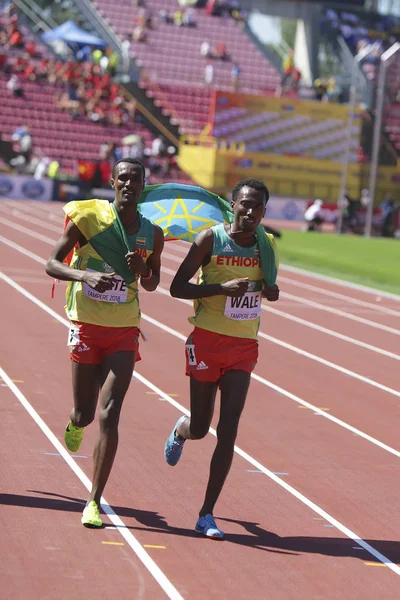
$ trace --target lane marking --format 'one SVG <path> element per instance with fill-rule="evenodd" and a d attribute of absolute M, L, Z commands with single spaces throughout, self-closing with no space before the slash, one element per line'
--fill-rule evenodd
<path fill-rule="evenodd" d="M 106 541 L 102 541 L 102 544 L 105 545 L 122 546 L 126 545 L 122 542 L 116 542 Z"/>
<path fill-rule="evenodd" d="M 400 567 L 393 563 L 389 559 L 328 513 L 292 486 L 279 477 L 242 449 L 235 445 L 234 450 L 237 454 L 280 486 L 321 517 L 346 536 L 362 547 L 379 561 L 383 563 L 396 574 L 400 576 Z M 162 396 L 173 406 L 186 415 L 190 417 L 190 411 L 173 399 L 168 397 L 163 391 L 137 372 L 134 372 L 133 376 L 149 388 L 154 390 Z M 216 429 L 210 428 L 208 432 L 217 437 Z"/>
<path fill-rule="evenodd" d="M 280 295 L 281 297 L 289 299 L 301 304 L 323 311 L 352 320 L 377 329 L 397 335 L 400 335 L 400 330 L 378 323 L 350 313 L 328 306 L 323 305 L 323 304 L 294 295 L 283 291 Z"/>
<path fill-rule="evenodd" d="M 397 575 L 400 575 L 400 567 L 392 562 L 385 556 L 332 516 L 327 512 L 267 468 L 235 444 L 234 450 L 237 454 L 280 486 L 350 539 L 366 550 L 380 562 L 384 564 Z M 177 599 L 183 598 L 148 554 L 119 517 L 102 496 L 102 508 L 114 525 L 119 527 L 120 533 L 170 598 Z M 91 488 L 91 482 L 69 455 L 55 436 L 18 388 L 0 366 L 0 375 L 45 434 L 57 450 L 62 454 L 64 459 L 89 491 Z M 134 371 L 133 376 L 151 390 L 155 392 L 180 411 L 188 416 L 190 412 L 183 406 L 137 372 Z M 70 323 L 61 317 L 51 309 L 35 298 L 36 304 L 40 303 L 44 311 L 68 328 Z M 18 290 L 24 295 L 29 294 L 30 299 L 34 297 L 7 277 Z M 210 428 L 209 431 L 214 437 L 218 437 L 215 429 Z M 4 274 L 0 272 L 0 277 L 5 278 Z"/>
<path fill-rule="evenodd" d="M 177 590 L 158 566 L 144 549 L 119 516 L 113 510 L 103 496 L 101 499 L 101 507 L 113 524 L 117 527 L 120 534 L 170 599 L 175 600 L 184 600 Z M 12 381 L 0 365 L 0 375 L 13 393 L 51 443 L 61 455 L 65 461 L 87 490 L 90 492 L 92 484 L 89 479 L 68 453 L 51 430 L 19 389 Z M 63 325 L 68 326 L 68 322 L 64 320 Z"/>
<path fill-rule="evenodd" d="M 150 391 L 146 391 L 146 394 L 149 395 L 156 395 L 155 392 Z M 168 395 L 171 397 L 178 397 L 178 394 L 174 394 L 170 393 Z"/>
<path fill-rule="evenodd" d="M 369 295 L 378 296 L 400 302 L 400 295 L 376 288 L 351 282 L 346 280 L 333 277 L 297 267 L 291 266 L 284 263 L 280 263 L 280 270 L 295 274 L 312 279 L 330 283 L 338 287 L 342 287 L 362 292 Z M 182 246 L 178 241 L 168 242 L 171 249 L 176 249 L 185 254 L 189 251 L 190 245 L 186 242 L 182 242 Z M 63 221 L 62 216 L 55 215 L 54 213 L 48 212 L 48 219 L 56 221 L 62 226 Z M 7 204 L 20 209 L 22 205 L 17 202 L 11 201 Z M 33 214 L 41 215 L 35 210 L 36 206 L 29 205 L 29 211 Z M 184 260 L 182 255 L 180 261 Z"/>
<path fill-rule="evenodd" d="M 289 399 L 314 411 L 322 416 L 356 435 L 364 439 L 399 458 L 400 458 L 400 452 L 345 422 L 324 411 L 321 411 L 315 406 L 296 395 L 265 379 L 252 372 L 251 377 L 257 381 Z M 14 281 L 6 275 L 0 271 L 0 278 L 24 296 L 61 323 L 69 327 L 69 322 Z M 157 327 L 174 336 L 182 341 L 186 341 L 187 337 L 162 323 L 142 313 L 142 318 Z M 361 377 L 356 374 L 351 375 L 368 383 L 373 385 L 372 381 Z M 379 384 L 374 384 L 377 387 L 386 387 Z M 393 392 L 395 390 L 387 389 Z M 400 395 L 396 391 L 396 395 Z"/>
<path fill-rule="evenodd" d="M 275 308 L 264 302 L 261 305 L 262 310 L 266 311 L 271 314 L 274 314 L 280 317 L 297 323 L 301 325 L 320 332 L 330 336 L 366 349 L 396 360 L 400 360 L 400 355 L 394 353 L 373 345 L 340 333 L 307 320 L 285 312 Z M 175 272 L 163 266 L 161 271 L 173 275 L 175 274 Z M 158 292 L 170 295 L 168 291 L 159 286 L 157 289 Z M 184 300 L 176 297 L 174 300 L 183 301 L 192 307 L 192 302 L 188 300 Z M 396 335 L 400 335 L 400 330 L 389 328 L 391 333 L 395 333 Z M 372 324 L 368 320 L 367 324 Z M 379 328 L 387 326 L 379 326 Z"/>
<path fill-rule="evenodd" d="M 311 353 L 271 336 L 259 331 L 258 336 L 278 345 L 295 353 L 310 359 L 342 373 L 353 378 L 368 384 L 374 387 L 400 398 L 400 392 L 376 381 L 368 377 L 363 376 L 357 373 Z M 159 286 L 157 289 L 158 292 L 165 295 L 173 300 L 192 305 L 191 302 L 187 300 L 176 298 L 172 298 L 168 292 Z M 142 318 L 151 322 L 157 326 L 164 328 L 163 324 L 155 320 L 150 320 L 150 317 L 142 314 Z M 314 410 L 318 408 L 303 401 L 304 405 Z M 265 381 L 257 375 L 253 373 L 252 376 L 259 381 Z M 265 385 L 277 390 L 278 386 L 273 387 L 274 385 L 269 382 Z M 167 328 L 170 333 L 172 328 Z M 289 396 L 293 399 L 295 395 Z M 183 336 L 186 341 L 187 337 Z"/>
<path fill-rule="evenodd" d="M 355 339 L 322 327 L 294 316 L 282 312 L 277 309 L 273 309 L 262 304 L 262 309 L 273 312 L 278 315 L 290 320 L 295 321 L 312 328 L 337 338 L 378 353 L 400 361 L 400 356 L 390 352 Z M 298 353 L 331 367 L 340 370 L 349 374 L 348 370 L 338 366 L 331 366 L 335 363 L 330 363 L 321 358 L 314 355 L 277 339 L 267 335 L 260 331 L 259 336 Z M 15 243 L 0 235 L 0 241 L 42 264 L 46 264 L 45 260 Z M 171 297 L 168 291 L 159 286 L 157 291 Z M 182 299 L 175 299 L 191 306 L 192 302 Z M 173 275 L 174 272 L 164 267 L 164 271 L 170 271 Z"/>
<path fill-rule="evenodd" d="M 344 287 L 360 291 L 365 293 L 383 297 L 400 302 L 400 295 L 375 288 L 354 283 L 318 273 L 295 267 L 284 264 L 281 265 L 284 270 L 303 276 L 333 284 L 339 287 Z"/>
<path fill-rule="evenodd" d="M 337 292 L 336 292 L 305 283 L 283 276 L 279 276 L 279 282 L 283 282 L 293 286 L 308 290 L 323 295 L 342 300 L 351 304 L 355 304 L 359 307 L 363 307 L 389 315 L 400 317 L 400 312 L 393 309 L 357 299 Z"/>
<path fill-rule="evenodd" d="M 166 549 L 166 546 L 159 545 L 143 544 L 143 547 L 147 548 L 160 549 Z"/>
<path fill-rule="evenodd" d="M 383 331 L 397 335 L 400 335 L 400 330 L 354 315 L 310 300 L 281 291 L 281 296 L 292 300 L 298 303 L 306 305 L 341 317 L 346 318 Z M 311 322 L 304 319 L 272 307 L 268 304 L 262 303 L 262 309 L 299 323 L 303 325 L 320 331 L 347 341 L 357 342 L 349 337 Z M 163 257 L 180 263 L 181 259 L 172 254 L 163 251 Z M 358 344 L 369 348 L 369 345 L 357 340 Z M 166 268 L 162 269 L 167 273 Z M 375 348 L 372 345 L 370 349 Z"/>

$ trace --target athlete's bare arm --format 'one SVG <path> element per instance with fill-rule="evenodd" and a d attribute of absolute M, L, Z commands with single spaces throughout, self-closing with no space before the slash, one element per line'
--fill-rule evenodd
<path fill-rule="evenodd" d="M 141 279 L 141 285 L 145 290 L 150 292 L 156 290 L 160 282 L 161 260 L 161 256 L 164 246 L 164 234 L 162 229 L 158 226 L 154 224 L 154 245 L 152 253 L 145 264 L 143 260 L 139 255 L 134 255 L 141 260 L 144 266 L 144 270 L 142 274 L 145 276 L 149 273 L 150 268 L 152 272 L 150 279 Z"/>
<path fill-rule="evenodd" d="M 88 242 L 82 235 L 77 226 L 71 220 L 66 227 L 63 234 L 55 245 L 46 264 L 46 273 L 54 278 L 65 281 L 82 281 L 97 291 L 105 291 L 112 288 L 114 284 L 113 274 L 100 273 L 74 269 L 63 263 L 63 261 L 76 244 L 84 245 Z"/>
<path fill-rule="evenodd" d="M 179 268 L 174 278 L 170 288 L 170 292 L 173 297 L 188 299 L 196 299 L 220 295 L 238 297 L 242 296 L 247 291 L 248 285 L 248 278 L 235 279 L 221 284 L 211 284 L 199 285 L 190 283 L 190 279 L 196 274 L 200 267 L 204 266 L 209 263 L 212 254 L 213 244 L 213 232 L 210 228 L 200 233 L 192 245 L 186 257 Z"/>

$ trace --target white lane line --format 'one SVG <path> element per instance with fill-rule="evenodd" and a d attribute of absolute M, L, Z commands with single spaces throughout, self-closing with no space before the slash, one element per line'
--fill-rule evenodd
<path fill-rule="evenodd" d="M 0 235 L 0 242 L 1 242 L 19 252 L 24 255 L 41 264 L 45 265 L 47 261 L 41 257 L 22 246 Z"/>
<path fill-rule="evenodd" d="M 293 487 L 281 479 L 250 455 L 235 445 L 235 452 L 260 471 L 337 529 L 344 535 L 352 540 L 362 547 L 379 561 L 384 564 L 396 574 L 400 576 L 400 567 L 393 562 L 316 504 Z M 122 521 L 106 501 L 102 497 L 102 507 L 113 523 L 118 529 L 127 542 L 170 598 L 182 598 L 176 589 L 146 552 L 130 531 L 126 529 Z M 11 380 L 0 367 L 0 374 L 4 380 L 39 426 L 63 457 L 85 486 L 90 490 L 90 481 L 68 454 L 58 440 Z M 189 415 L 189 411 L 144 377 L 135 371 L 133 376 L 184 414 Z M 38 301 L 43 309 L 50 315 L 60 321 L 61 317 L 44 304 Z M 210 428 L 210 433 L 216 438 L 216 429 Z M 20 292 L 25 296 L 26 290 L 18 286 Z M 69 326 L 68 320 L 62 319 L 64 326 Z M 27 298 L 32 300 L 32 295 L 28 294 Z M 0 277 L 4 277 L 0 271 Z M 69 463 L 70 459 L 74 466 Z"/>
<path fill-rule="evenodd" d="M 368 326 L 374 328 L 396 335 L 400 335 L 400 330 L 351 314 L 329 306 L 325 306 L 319 303 L 312 301 L 281 291 L 281 297 L 285 297 L 298 303 L 307 305 L 308 306 L 358 322 Z M 304 325 L 324 332 L 335 337 L 341 337 L 345 340 L 347 336 L 338 333 L 301 318 L 268 306 L 268 308 L 263 306 L 263 310 L 269 310 L 283 317 L 288 318 Z M 162 257 L 180 263 L 181 259 L 172 254 L 164 251 Z M 384 353 L 387 352 L 377 348 L 378 353 Z M 353 339 L 348 337 L 347 341 L 351 341 Z M 358 345 L 363 345 L 363 342 L 358 342 Z M 369 349 L 375 348 L 374 346 L 370 346 Z M 395 354 L 392 358 L 396 356 Z"/>
<path fill-rule="evenodd" d="M 349 337 L 338 333 L 290 314 L 271 307 L 266 307 L 262 306 L 263 310 L 269 310 L 282 317 L 299 323 L 303 325 L 320 331 L 327 334 L 349 342 L 395 359 L 400 361 L 400 357 L 392 353 Z M 294 300 L 299 303 L 309 305 L 321 310 L 359 322 L 365 325 L 398 335 L 400 335 L 400 331 L 395 329 L 345 312 L 294 296 L 283 292 L 282 295 Z M 57 241 L 35 232 L 21 225 L 0 217 L 0 222 L 10 227 L 46 243 L 53 245 Z M 164 250 L 163 257 L 181 263 L 181 259 L 165 251 Z"/>
<path fill-rule="evenodd" d="M 110 506 L 103 496 L 101 499 L 101 507 L 121 535 L 169 598 L 173 600 L 183 600 L 183 598 L 166 576 L 134 536 L 121 519 Z M 90 491 L 92 485 L 90 480 L 78 465 L 68 453 L 51 430 L 11 379 L 0 366 L 0 376 L 54 447 L 62 457 L 87 490 Z M 64 325 L 68 327 L 69 323 L 64 319 L 61 321 L 57 318 Z M 54 311 L 47 310 L 48 314 L 55 317 Z"/>
<path fill-rule="evenodd" d="M 284 264 L 280 265 L 285 271 L 318 280 L 333 284 L 339 287 L 344 287 L 376 296 L 384 297 L 395 301 L 400 302 L 400 295 L 375 288 L 358 284 L 313 272 Z"/>
<path fill-rule="evenodd" d="M 279 268 L 287 272 L 333 284 L 339 287 L 344 287 L 365 293 L 383 297 L 400 302 L 400 289 L 398 294 L 393 293 L 360 284 L 355 283 L 329 276 L 317 273 L 310 270 L 303 269 L 287 265 L 281 262 Z M 178 250 L 183 253 L 187 254 L 189 247 L 186 250 L 185 246 L 181 245 L 179 241 L 170 241 L 171 248 Z"/>
<path fill-rule="evenodd" d="M 400 335 L 400 330 L 384 325 L 344 311 L 334 308 L 330 306 L 326 306 L 320 303 L 303 298 L 283 291 L 281 294 L 282 297 L 287 298 L 304 305 L 311 307 L 352 320 L 377 329 L 397 335 Z"/>
<path fill-rule="evenodd" d="M 312 329 L 363 348 L 396 360 L 400 360 L 400 355 L 394 353 L 375 346 L 329 329 L 306 320 L 291 314 L 272 307 L 269 303 L 263 302 L 261 306 L 263 310 Z M 176 272 L 162 265 L 162 271 L 173 276 L 174 276 Z"/>
<path fill-rule="evenodd" d="M 325 359 L 268 335 L 260 331 L 258 335 L 263 338 L 284 348 L 294 352 L 307 358 L 315 361 L 349 376 L 396 396 L 400 398 L 400 393 L 393 389 L 361 375 Z M 45 264 L 45 260 L 25 249 L 21 246 L 1 236 L 0 235 L 0 240 L 16 250 L 40 263 Z M 168 291 L 159 286 L 157 291 L 166 295 L 171 298 L 171 297 Z M 187 304 L 192 305 L 191 301 L 180 299 L 174 299 Z M 167 270 L 164 266 L 163 270 Z"/>
<path fill-rule="evenodd" d="M 331 298 L 334 298 L 348 303 L 357 305 L 359 307 L 364 307 L 373 311 L 381 312 L 391 316 L 400 317 L 400 312 L 387 307 L 360 300 L 349 296 L 319 287 L 292 279 L 291 278 L 279 275 L 279 281 L 286 283 L 292 286 L 311 291 L 321 295 L 325 295 Z"/>
<path fill-rule="evenodd" d="M 183 598 L 136 538 L 130 531 L 122 520 L 114 511 L 102 495 L 101 500 L 101 507 L 121 535 L 132 549 L 136 555 L 171 600 L 183 600 Z M 50 442 L 89 492 L 92 487 L 92 483 L 82 470 L 68 453 L 51 430 L 46 424 L 20 390 L 11 379 L 4 370 L 0 366 L 0 377 L 4 381 Z M 68 328 L 70 324 L 65 319 L 61 319 L 56 313 L 38 301 L 36 304 L 54 318 Z M 25 296 L 30 300 L 33 300 L 29 296 Z"/>
<path fill-rule="evenodd" d="M 13 209 L 10 211 L 3 210 L 1 211 L 8 215 L 19 219 L 24 221 L 25 223 L 28 219 L 30 224 L 35 224 L 43 228 L 59 234 L 61 236 L 63 229 L 62 224 L 61 226 L 53 225 L 33 216 L 30 212 L 24 212 L 20 210 Z M 0 210 L 2 206 L 0 203 Z"/>
<path fill-rule="evenodd" d="M 4 218 L 0 216 L 0 222 L 7 226 L 36 239 L 48 244 L 53 245 L 55 244 L 56 240 L 43 235 L 35 231 L 29 229 L 19 224 Z"/>
<path fill-rule="evenodd" d="M 237 454 L 276 483 L 325 520 L 347 537 L 351 539 L 398 575 L 400 575 L 400 567 L 394 563 L 389 559 L 328 513 L 300 492 L 295 488 L 284 481 L 242 449 L 235 444 L 234 450 Z M 183 406 L 170 397 L 158 387 L 135 371 L 134 376 L 145 385 L 181 412 L 189 416 L 190 412 Z M 215 438 L 217 435 L 215 429 L 211 428 L 208 430 Z"/>
<path fill-rule="evenodd" d="M 315 361 L 326 366 L 365 383 L 390 394 L 400 398 L 400 391 L 396 390 L 369 378 L 363 376 L 357 373 L 330 361 L 324 359 L 318 356 L 278 339 L 259 331 L 258 336 L 307 358 Z M 170 293 L 159 285 L 156 291 L 171 298 L 174 300 L 187 304 L 191 306 L 193 304 L 188 300 L 170 297 Z M 146 316 L 142 314 L 142 318 L 146 319 Z"/>
<path fill-rule="evenodd" d="M 251 377 L 260 383 L 302 406 L 312 410 L 317 414 L 353 433 L 386 451 L 400 458 L 400 452 L 393 448 L 347 423 L 322 410 L 292 393 L 252 372 Z M 64 325 L 69 322 L 9 277 L 0 271 L 0 279 L 2 279 L 12 287 L 54 318 Z M 177 338 L 182 341 L 186 341 L 187 336 L 173 329 L 148 315 L 142 313 L 142 318 L 156 327 Z M 186 304 L 190 301 L 182 301 Z"/>
<path fill-rule="evenodd" d="M 355 283 L 329 276 L 320 274 L 312 271 L 287 265 L 281 262 L 280 265 L 280 269 L 295 274 L 313 279 L 330 283 L 339 287 L 343 287 L 365 293 L 390 299 L 400 303 L 400 292 L 397 294 L 360 284 Z M 171 241 L 167 243 L 171 248 L 183 253 L 183 254 L 187 254 L 190 246 L 187 242 L 181 242 L 181 246 L 179 241 Z M 55 215 L 49 212 L 48 215 L 49 219 L 62 223 L 62 218 Z M 13 208 L 14 207 L 22 208 L 20 203 L 12 203 Z M 301 281 L 297 283 L 301 285 Z M 356 299 L 352 299 L 353 301 L 357 301 Z"/>

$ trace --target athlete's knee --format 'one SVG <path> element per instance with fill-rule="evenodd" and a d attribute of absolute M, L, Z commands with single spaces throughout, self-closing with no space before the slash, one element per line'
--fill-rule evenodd
<path fill-rule="evenodd" d="M 73 410 L 72 421 L 75 427 L 85 427 L 92 423 L 94 419 L 95 414 L 93 411 L 87 412 L 83 410 L 81 411 L 75 409 Z"/>
<path fill-rule="evenodd" d="M 194 440 L 198 440 L 204 438 L 207 434 L 209 430 L 209 425 L 207 424 L 200 424 L 196 425 L 191 422 L 190 427 L 190 439 Z"/>
<path fill-rule="evenodd" d="M 107 429 L 118 427 L 119 419 L 120 418 L 121 404 L 113 399 L 111 399 L 105 406 L 101 408 L 99 413 L 100 427 Z"/>

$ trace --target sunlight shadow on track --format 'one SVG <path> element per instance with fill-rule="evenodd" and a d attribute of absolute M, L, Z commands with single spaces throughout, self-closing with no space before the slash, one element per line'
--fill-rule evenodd
<path fill-rule="evenodd" d="M 245 533 L 226 533 L 224 541 L 241 546 L 251 547 L 265 552 L 281 554 L 294 557 L 304 554 L 312 554 L 332 557 L 355 558 L 364 561 L 369 557 L 367 552 L 354 549 L 354 542 L 347 538 L 295 536 L 282 537 L 271 531 L 263 529 L 259 523 L 227 518 L 218 516 L 218 520 L 238 525 L 244 529 Z M 26 490 L 30 493 L 42 495 L 46 497 L 11 494 L 0 494 L 0 505 L 7 505 L 48 510 L 75 512 L 81 512 L 85 500 L 53 493 L 36 490 Z M 123 518 L 133 518 L 141 525 L 137 526 L 122 525 L 117 528 L 122 527 L 136 531 L 144 531 L 165 534 L 182 537 L 199 538 L 207 542 L 206 538 L 200 536 L 192 529 L 170 526 L 164 518 L 156 512 L 120 506 L 112 506 L 113 510 Z M 400 542 L 384 540 L 364 540 L 369 544 L 385 555 L 394 563 L 400 563 Z"/>

